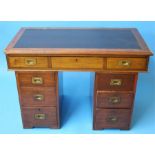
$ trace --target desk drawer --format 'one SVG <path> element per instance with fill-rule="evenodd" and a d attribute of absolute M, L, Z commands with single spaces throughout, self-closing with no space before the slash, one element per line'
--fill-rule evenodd
<path fill-rule="evenodd" d="M 98 69 L 103 69 L 104 64 L 104 60 L 103 58 L 89 57 L 53 57 L 51 58 L 52 64 L 52 68 L 55 69 L 91 69 L 89 70 Z"/>
<path fill-rule="evenodd" d="M 25 107 L 31 106 L 35 107 L 40 106 L 40 107 L 45 106 L 56 106 L 56 100 L 57 102 L 56 95 L 56 88 L 54 87 L 36 87 L 38 88 L 30 87 L 22 87 L 21 90 L 21 102 L 22 106 L 27 106 Z"/>
<path fill-rule="evenodd" d="M 147 69 L 147 63 L 148 59 L 146 58 L 107 58 L 107 69 L 114 70 L 135 70 L 146 71 Z"/>
<path fill-rule="evenodd" d="M 96 73 L 96 88 L 97 90 L 112 91 L 134 91 L 137 77 L 136 75 L 138 74 L 114 74 L 110 73 L 108 74 L 100 73 Z"/>
<path fill-rule="evenodd" d="M 95 127 L 97 129 L 111 128 L 128 129 L 130 124 L 131 110 L 129 109 L 96 109 Z"/>
<path fill-rule="evenodd" d="M 22 68 L 33 69 L 38 68 L 36 69 L 43 68 L 48 68 L 48 58 L 46 57 L 8 57 L 8 65 L 11 70 L 12 67 L 12 69 L 16 68 L 18 69 Z"/>
<path fill-rule="evenodd" d="M 38 108 L 30 107 L 28 108 L 22 108 L 22 114 L 23 124 L 24 128 L 43 127 L 56 128 L 58 127 L 57 116 L 56 108 L 54 107 L 44 107 L 44 108 L 42 107 Z"/>
<path fill-rule="evenodd" d="M 36 71 L 38 72 L 34 72 L 28 71 L 30 72 L 23 72 L 20 71 L 16 72 L 17 79 L 21 87 L 24 86 L 36 87 L 45 86 L 55 86 L 56 84 L 56 82 L 57 72 L 47 72 L 39 71 L 41 72 Z"/>
<path fill-rule="evenodd" d="M 117 92 L 103 92 L 97 91 L 97 97 L 96 106 L 99 108 L 131 108 L 134 100 L 134 93 Z"/>

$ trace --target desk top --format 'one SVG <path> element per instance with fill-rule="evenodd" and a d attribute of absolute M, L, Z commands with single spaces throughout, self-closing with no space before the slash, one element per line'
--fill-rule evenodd
<path fill-rule="evenodd" d="M 151 51 L 150 51 L 142 38 L 137 30 L 133 28 L 22 28 L 11 42 L 6 49 L 6 54 L 42 54 L 46 55 L 50 54 L 57 55 L 88 55 L 86 54 L 93 55 L 147 55 L 152 55 Z"/>

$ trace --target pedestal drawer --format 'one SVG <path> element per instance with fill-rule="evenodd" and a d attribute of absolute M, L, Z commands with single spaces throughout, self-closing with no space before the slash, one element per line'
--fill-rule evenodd
<path fill-rule="evenodd" d="M 56 88 L 54 87 L 36 87 L 38 88 L 34 87 L 22 87 L 21 90 L 21 102 L 22 106 L 35 106 L 33 107 L 42 106 L 56 106 L 57 104 L 56 105 L 57 100 L 56 95 Z"/>
<path fill-rule="evenodd" d="M 99 108 L 131 108 L 134 100 L 134 93 L 122 92 L 111 92 L 97 91 L 96 106 Z"/>
<path fill-rule="evenodd" d="M 114 91 L 133 91 L 135 89 L 135 85 L 137 78 L 136 74 L 131 74 L 133 73 L 127 74 L 112 74 L 96 73 L 96 88 L 97 90 Z"/>
<path fill-rule="evenodd" d="M 53 72 L 49 72 L 43 71 L 45 72 L 41 71 L 37 72 L 38 71 L 34 72 L 36 71 L 32 72 L 32 71 L 27 72 L 23 72 L 19 71 L 21 72 L 16 72 L 17 79 L 21 87 L 24 86 L 36 87 L 37 85 L 37 87 L 40 86 L 55 86 L 56 82 L 56 76 L 57 76 L 56 74 L 58 73 Z"/>
<path fill-rule="evenodd" d="M 22 108 L 22 114 L 23 124 L 24 128 L 43 127 L 56 128 L 58 128 L 58 124 L 56 108 L 54 107 L 44 107 L 44 108 L 42 107 L 38 108 L 30 107 L 28 108 Z"/>
<path fill-rule="evenodd" d="M 128 129 L 130 124 L 131 110 L 129 109 L 96 109 L 95 114 L 95 121 L 94 128 L 97 129 L 111 128 Z"/>

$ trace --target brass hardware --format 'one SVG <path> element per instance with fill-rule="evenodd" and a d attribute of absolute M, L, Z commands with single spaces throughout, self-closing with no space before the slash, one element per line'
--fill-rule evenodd
<path fill-rule="evenodd" d="M 44 96 L 40 94 L 36 94 L 35 96 L 34 94 L 34 99 L 38 101 L 42 101 L 44 98 Z"/>
<path fill-rule="evenodd" d="M 28 58 L 26 59 L 25 60 L 25 64 L 28 65 L 36 65 L 37 61 L 36 63 L 36 59 L 32 58 Z"/>
<path fill-rule="evenodd" d="M 32 77 L 32 84 L 37 84 L 35 85 L 43 84 L 43 79 L 40 77 Z"/>
<path fill-rule="evenodd" d="M 121 86 L 122 82 L 122 80 L 120 79 L 111 79 L 110 84 L 112 86 Z"/>
<path fill-rule="evenodd" d="M 110 97 L 109 98 L 109 103 L 114 104 L 119 104 L 120 102 L 120 97 L 114 96 Z"/>
<path fill-rule="evenodd" d="M 35 116 L 35 119 L 40 120 L 45 120 L 46 117 L 45 114 L 35 114 L 34 118 Z"/>
<path fill-rule="evenodd" d="M 111 116 L 107 118 L 107 121 L 112 123 L 116 123 L 118 120 L 119 119 L 115 116 Z"/>
<path fill-rule="evenodd" d="M 120 62 L 119 60 L 119 65 L 126 67 L 129 67 L 131 63 L 129 60 L 121 60 Z"/>

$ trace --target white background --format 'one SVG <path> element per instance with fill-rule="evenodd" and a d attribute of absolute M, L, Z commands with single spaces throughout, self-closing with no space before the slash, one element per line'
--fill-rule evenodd
<path fill-rule="evenodd" d="M 155 6 L 152 0 L 88 0 L 54 0 L 56 1 L 50 0 L 3 0 L 5 1 L 0 0 L 0 20 L 3 21 L 57 21 L 121 21 L 150 21 L 155 20 Z M 17 135 L 0 135 L 0 155 L 27 155 L 31 154 L 38 155 L 44 155 L 51 154 L 49 155 L 65 154 L 69 155 L 92 154 L 99 155 L 97 154 L 111 155 L 109 154 L 117 155 L 117 154 L 121 155 L 146 154 L 150 155 L 155 154 L 155 135 L 118 135 L 78 135 L 54 135 L 50 134 L 42 135 Z"/>
<path fill-rule="evenodd" d="M 0 20 L 64 20 L 73 20 L 71 21 L 80 20 L 88 20 L 86 21 L 93 20 L 133 20 L 153 20 L 155 17 L 154 4 L 154 0 L 0 0 Z"/>

